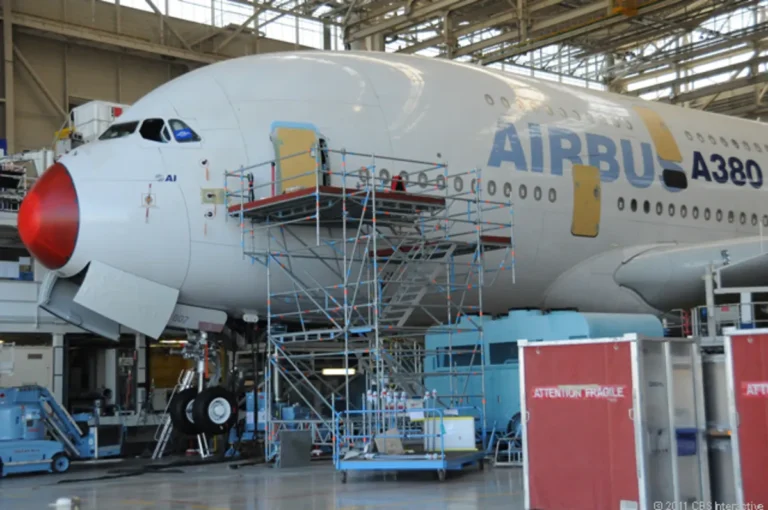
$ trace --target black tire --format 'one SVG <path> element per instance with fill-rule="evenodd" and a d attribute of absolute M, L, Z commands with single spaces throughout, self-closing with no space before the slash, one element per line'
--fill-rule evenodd
<path fill-rule="evenodd" d="M 203 390 L 197 397 L 194 402 L 192 410 L 194 421 L 201 431 L 207 434 L 216 435 L 226 433 L 231 427 L 235 425 L 238 419 L 238 410 L 237 399 L 233 393 L 220 386 L 215 386 Z"/>
<path fill-rule="evenodd" d="M 196 435 L 200 433 L 199 429 L 195 424 L 192 404 L 198 394 L 197 389 L 193 387 L 183 390 L 175 395 L 172 400 L 169 409 L 170 416 L 175 430 L 187 435 Z"/>
<path fill-rule="evenodd" d="M 67 454 L 61 452 L 56 454 L 52 457 L 51 464 L 51 470 L 55 473 L 64 473 L 68 471 L 71 463 L 69 458 Z"/>

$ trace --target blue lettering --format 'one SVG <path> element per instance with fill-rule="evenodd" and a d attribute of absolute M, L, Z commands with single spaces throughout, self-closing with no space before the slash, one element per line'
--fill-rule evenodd
<path fill-rule="evenodd" d="M 751 186 L 756 189 L 760 188 L 763 183 L 763 175 L 760 166 L 756 162 L 752 160 L 748 160 L 746 163 L 746 167 L 747 177 Z"/>
<path fill-rule="evenodd" d="M 174 174 L 168 174 L 165 179 L 166 182 L 175 182 L 177 178 L 178 177 Z"/>
<path fill-rule="evenodd" d="M 644 170 L 642 175 L 638 175 L 635 168 L 635 162 L 632 145 L 629 140 L 621 140 L 621 143 L 625 173 L 627 179 L 633 187 L 640 188 L 648 188 L 652 183 L 654 179 L 654 175 L 655 171 L 653 161 L 653 154 L 651 145 L 647 143 L 641 143 L 643 166 Z"/>
<path fill-rule="evenodd" d="M 692 179 L 704 178 L 707 182 L 711 182 L 712 178 L 710 172 L 704 159 L 702 155 L 699 151 L 694 151 L 693 156 L 694 160 L 693 162 Z"/>
<path fill-rule="evenodd" d="M 717 163 L 718 167 L 716 171 L 712 175 L 715 181 L 719 183 L 725 183 L 729 180 L 729 175 L 728 170 L 726 166 L 726 162 L 724 158 L 718 154 L 712 154 L 709 161 Z"/>
<path fill-rule="evenodd" d="M 728 162 L 730 169 L 730 178 L 734 185 L 740 186 L 744 186 L 746 183 L 746 175 L 744 171 L 744 163 L 739 159 L 735 157 L 730 157 Z"/>
<path fill-rule="evenodd" d="M 516 129 L 513 124 L 508 123 L 501 126 L 496 132 L 492 149 L 488 162 L 488 166 L 499 167 L 503 161 L 513 162 L 518 170 L 527 171 L 527 165 L 525 155 Z M 506 148 L 509 142 L 509 149 Z"/>
<path fill-rule="evenodd" d="M 586 136 L 589 164 L 591 166 L 597 167 L 601 173 L 601 180 L 604 182 L 613 182 L 619 177 L 619 164 L 616 157 L 617 148 L 613 140 L 605 136 L 601 135 L 588 133 Z M 607 165 L 607 168 L 603 168 L 603 164 Z"/>
<path fill-rule="evenodd" d="M 529 123 L 529 130 L 531 145 L 531 172 L 543 172 L 544 168 L 543 157 L 543 143 L 540 125 L 533 123 Z"/>
<path fill-rule="evenodd" d="M 575 132 L 561 128 L 550 128 L 550 135 L 551 174 L 555 175 L 563 175 L 563 161 L 569 160 L 574 164 L 582 164 L 580 155 L 581 151 L 581 141 L 579 137 Z M 564 141 L 568 141 L 569 147 L 562 146 Z"/>

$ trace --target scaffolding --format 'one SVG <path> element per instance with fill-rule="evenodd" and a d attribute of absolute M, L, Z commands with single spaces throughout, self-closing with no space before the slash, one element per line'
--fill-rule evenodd
<path fill-rule="evenodd" d="M 473 409 L 480 439 L 485 440 L 485 411 L 484 386 L 478 394 L 466 394 L 468 372 L 440 373 L 456 379 L 448 395 L 432 395 L 423 383 L 429 373 L 423 362 L 431 353 L 424 350 L 424 334 L 475 334 L 475 348 L 458 351 L 450 346 L 438 353 L 450 360 L 459 355 L 471 356 L 474 371 L 483 375 L 483 289 L 505 274 L 514 282 L 513 218 L 511 203 L 486 200 L 483 195 L 484 184 L 480 168 L 451 174 L 445 162 L 429 162 L 335 149 L 320 146 L 224 174 L 229 218 L 239 221 L 243 254 L 263 270 L 267 331 L 267 361 L 264 373 L 264 408 L 265 457 L 280 462 L 279 430 L 310 429 L 315 445 L 328 445 L 328 437 L 334 437 L 333 454 L 354 443 L 367 442 L 387 428 L 392 418 L 387 412 L 424 407 L 425 397 L 442 409 L 460 406 Z M 306 171 L 288 176 L 276 168 L 289 168 L 292 157 L 315 162 Z M 388 167 L 403 169 L 390 179 Z M 342 375 L 321 377 L 323 369 Z M 301 405 L 289 405 L 289 398 Z"/>

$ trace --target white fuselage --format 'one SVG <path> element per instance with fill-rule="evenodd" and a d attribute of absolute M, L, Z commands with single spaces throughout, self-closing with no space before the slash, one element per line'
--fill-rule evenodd
<path fill-rule="evenodd" d="M 138 131 L 127 137 L 88 144 L 60 159 L 72 175 L 80 205 L 80 229 L 74 255 L 59 273 L 71 277 L 93 260 L 180 290 L 179 302 L 238 313 L 265 309 L 264 268 L 242 256 L 240 226 L 219 206 L 211 219 L 201 198 L 201 190 L 224 187 L 224 173 L 275 157 L 270 135 L 276 124 L 313 125 L 331 147 L 418 160 L 442 159 L 453 173 L 482 168 L 489 198 L 505 199 L 505 184 L 514 204 L 516 284 L 500 283 L 484 293 L 490 313 L 516 307 L 571 306 L 587 311 L 649 311 L 641 301 L 614 301 L 615 288 L 594 288 L 561 296 L 548 293 L 557 278 L 595 255 L 622 247 L 670 242 L 692 243 L 759 234 L 768 207 L 763 203 L 764 169 L 768 168 L 768 129 L 758 123 L 549 82 L 438 59 L 375 53 L 296 52 L 239 58 L 202 68 L 165 84 L 135 103 L 116 123 L 155 118 L 183 120 L 201 136 L 202 142 L 159 142 L 143 139 Z M 602 176 L 601 209 L 598 236 L 584 237 L 572 235 L 574 182 L 570 171 L 574 162 L 599 167 Z M 657 146 L 634 106 L 650 108 L 663 118 L 683 157 L 676 165 L 687 175 L 687 189 L 671 191 L 664 186 Z M 267 169 L 254 175 L 257 186 L 272 179 Z M 155 199 L 148 210 L 141 199 L 150 193 Z"/>

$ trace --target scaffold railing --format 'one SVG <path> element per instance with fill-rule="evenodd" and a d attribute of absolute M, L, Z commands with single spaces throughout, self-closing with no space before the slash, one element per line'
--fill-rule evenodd
<path fill-rule="evenodd" d="M 366 409 L 366 399 L 374 398 L 382 410 L 393 393 L 420 401 L 430 390 L 424 386 L 424 357 L 435 354 L 424 349 L 424 335 L 440 333 L 450 336 L 473 335 L 474 347 L 467 351 L 453 350 L 451 340 L 441 354 L 472 356 L 470 365 L 478 373 L 484 373 L 482 320 L 484 312 L 483 290 L 502 277 L 515 282 L 513 204 L 484 198 L 482 169 L 451 173 L 446 162 L 430 162 L 314 146 L 306 151 L 225 173 L 225 190 L 229 217 L 239 222 L 243 252 L 264 274 L 263 298 L 268 332 L 268 361 L 264 381 L 267 424 L 281 420 L 280 410 L 289 398 L 305 406 L 308 417 L 328 431 L 341 422 L 350 435 L 360 427 L 351 411 Z M 485 386 L 475 395 L 466 395 L 466 364 L 463 371 L 447 374 L 456 378 L 449 395 L 435 395 L 435 404 L 446 408 L 476 402 L 484 431 Z M 279 175 L 275 168 L 287 168 L 286 160 L 310 156 L 315 164 L 290 176 Z M 267 433 L 264 444 L 268 455 L 274 455 L 276 438 Z M 328 378 L 317 367 L 334 367 L 344 375 Z M 403 169 L 398 173 L 390 177 L 391 168 Z"/>

